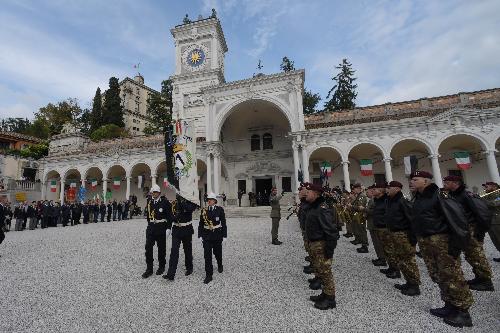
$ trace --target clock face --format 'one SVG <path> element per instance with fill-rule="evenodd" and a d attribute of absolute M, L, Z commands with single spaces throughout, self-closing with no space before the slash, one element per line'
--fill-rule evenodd
<path fill-rule="evenodd" d="M 186 68 L 192 71 L 202 69 L 206 64 L 206 60 L 208 51 L 206 47 L 197 45 L 192 45 L 185 50 L 183 54 L 183 61 L 186 66 Z"/>

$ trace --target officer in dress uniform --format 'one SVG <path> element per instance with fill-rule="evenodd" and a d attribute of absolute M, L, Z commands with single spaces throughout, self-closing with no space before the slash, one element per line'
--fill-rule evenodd
<path fill-rule="evenodd" d="M 171 231 L 173 219 L 171 205 L 166 198 L 162 196 L 160 198 L 161 191 L 158 185 L 154 184 L 151 189 L 152 197 L 147 201 L 146 208 L 146 214 L 148 225 L 146 231 L 146 236 L 145 253 L 147 268 L 145 272 L 143 273 L 142 278 L 149 278 L 153 273 L 153 249 L 155 242 L 158 249 L 158 257 L 159 267 L 155 275 L 160 275 L 165 271 L 166 261 L 166 238 Z"/>
<path fill-rule="evenodd" d="M 213 192 L 207 195 L 208 207 L 202 208 L 200 216 L 200 220 L 198 228 L 198 238 L 201 238 L 203 242 L 205 267 L 206 276 L 203 283 L 207 284 L 212 281 L 213 273 L 212 252 L 216 259 L 219 273 L 223 273 L 222 254 L 222 246 L 223 238 L 227 238 L 227 228 L 224 210 L 222 207 L 216 205 L 217 201 L 216 195 Z"/>

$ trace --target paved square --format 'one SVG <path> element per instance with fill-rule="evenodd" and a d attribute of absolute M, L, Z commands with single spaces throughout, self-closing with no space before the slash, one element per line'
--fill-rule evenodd
<path fill-rule="evenodd" d="M 322 312 L 314 309 L 308 297 L 314 293 L 307 288 L 306 276 L 302 271 L 304 253 L 297 220 L 282 221 L 280 231 L 281 246 L 271 246 L 270 241 L 270 219 L 258 218 L 229 218 L 228 223 L 228 239 L 224 243 L 224 274 L 215 273 L 213 282 L 204 286 L 203 252 L 200 240 L 194 239 L 194 275 L 184 277 L 182 249 L 178 272 L 174 283 L 157 276 L 144 280 L 140 277 L 145 268 L 144 249 L 146 221 L 138 220 L 92 224 L 73 227 L 6 233 L 7 238 L 0 248 L 0 332 L 212 332 L 216 331 L 267 332 L 311 332 L 315 331 L 384 332 L 457 332 L 427 313 L 429 308 L 441 305 L 438 288 L 430 282 L 422 261 L 418 259 L 423 278 L 422 295 L 416 298 L 404 297 L 392 287 L 397 280 L 387 280 L 370 262 L 374 253 L 359 255 L 343 236 L 334 255 L 334 274 L 337 287 L 337 309 Z M 475 328 L 462 331 L 479 332 L 496 332 L 500 326 L 500 298 L 497 292 L 474 292 L 475 303 L 471 310 Z M 495 288 L 500 291 L 500 264 L 492 262 Z M 491 242 L 487 237 L 487 255 L 490 260 L 494 254 Z M 472 276 L 469 266 L 465 263 L 467 278 Z"/>

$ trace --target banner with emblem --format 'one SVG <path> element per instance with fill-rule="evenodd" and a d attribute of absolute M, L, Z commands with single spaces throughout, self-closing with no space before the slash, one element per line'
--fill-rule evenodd
<path fill-rule="evenodd" d="M 321 163 L 320 167 L 321 171 L 325 177 L 329 177 L 333 174 L 332 170 L 332 166 L 330 162 L 325 161 Z"/>

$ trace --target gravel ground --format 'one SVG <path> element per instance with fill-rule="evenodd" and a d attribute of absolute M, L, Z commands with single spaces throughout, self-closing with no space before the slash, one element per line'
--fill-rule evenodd
<path fill-rule="evenodd" d="M 330 330 L 356 332 L 458 332 L 427 313 L 429 308 L 441 305 L 437 286 L 431 283 L 421 259 L 418 259 L 423 278 L 422 296 L 414 298 L 403 296 L 393 288 L 395 281 L 387 279 L 370 263 L 373 253 L 359 255 L 343 236 L 335 253 L 334 274 L 337 287 L 337 309 L 322 312 L 314 309 L 308 297 L 315 293 L 307 288 L 306 275 L 302 273 L 304 253 L 296 219 L 281 223 L 280 234 L 283 246 L 270 245 L 270 219 L 258 218 L 244 219 L 232 218 L 228 220 L 229 238 L 224 243 L 224 274 L 215 273 L 213 282 L 208 285 L 202 283 L 204 276 L 202 246 L 198 239 L 194 240 L 194 275 L 184 277 L 184 267 L 180 265 L 174 283 L 154 275 L 145 281 L 140 276 L 145 268 L 144 258 L 145 220 L 137 220 L 18 232 L 8 232 L 0 250 L 0 332 L 212 332 L 216 331 L 271 332 L 316 332 Z M 500 298 L 497 292 L 474 292 L 475 302 L 471 310 L 475 328 L 462 331 L 479 332 L 498 332 L 500 325 Z M 500 290 L 500 264 L 491 261 L 495 274 L 494 285 Z M 488 259 L 496 255 L 491 242 L 487 237 L 486 243 Z M 465 262 L 464 266 L 468 279 L 473 275 Z M 181 249 L 180 263 L 184 260 Z"/>

